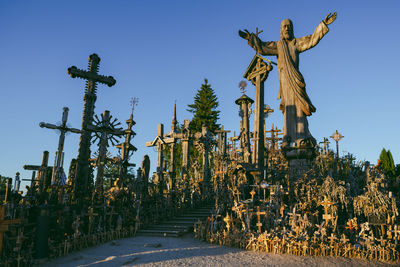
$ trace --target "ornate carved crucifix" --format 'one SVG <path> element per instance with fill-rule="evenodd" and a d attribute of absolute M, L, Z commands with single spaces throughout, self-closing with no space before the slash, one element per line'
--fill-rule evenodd
<path fill-rule="evenodd" d="M 97 83 L 102 83 L 107 85 L 110 87 L 114 85 L 117 81 L 111 76 L 107 76 L 99 75 L 98 73 L 100 58 L 96 53 L 89 56 L 89 65 L 87 71 L 81 70 L 74 66 L 68 68 L 68 74 L 73 78 L 79 78 L 87 80 L 84 98 L 84 106 L 82 124 L 82 132 L 80 140 L 77 162 L 75 181 L 73 182 L 75 198 L 80 204 L 84 197 L 89 191 L 89 162 L 90 154 L 91 132 L 87 129 L 92 124 L 96 99 Z"/>

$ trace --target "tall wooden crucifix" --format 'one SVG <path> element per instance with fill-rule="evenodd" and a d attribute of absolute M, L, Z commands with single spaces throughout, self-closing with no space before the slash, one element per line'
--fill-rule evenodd
<path fill-rule="evenodd" d="M 267 78 L 269 73 L 272 69 L 271 62 L 266 63 L 261 56 L 255 55 L 245 73 L 243 77 L 250 81 L 256 88 L 255 96 L 254 125 L 254 133 L 253 150 L 252 161 L 256 166 L 260 173 L 261 177 L 259 177 L 260 181 L 264 179 L 264 149 L 265 151 L 264 142 L 264 123 L 265 119 L 264 106 L 264 83 Z"/>
<path fill-rule="evenodd" d="M 45 177 L 46 179 L 46 174 L 48 170 L 53 168 L 52 166 L 48 166 L 49 151 L 44 151 L 43 153 L 42 162 L 40 166 L 36 165 L 24 165 L 23 168 L 24 170 L 28 170 L 37 171 L 37 176 L 35 181 L 36 181 L 38 185 L 38 189 L 39 193 L 44 191 L 46 188 L 46 184 Z"/>
<path fill-rule="evenodd" d="M 180 135 L 182 143 L 182 178 L 184 179 L 188 179 L 189 171 L 190 147 L 190 143 L 192 142 L 193 135 L 190 130 L 189 126 L 190 124 L 190 120 L 186 119 L 184 121 L 184 126 Z"/>
<path fill-rule="evenodd" d="M 124 177 L 126 177 L 128 173 L 128 167 L 133 167 L 137 165 L 129 162 L 130 156 L 131 158 L 131 153 L 132 153 L 137 150 L 137 148 L 131 144 L 131 140 L 136 134 L 132 129 L 133 125 L 137 124 L 136 123 L 133 119 L 133 114 L 132 112 L 130 118 L 126 121 L 128 128 L 124 131 L 125 133 L 125 140 L 124 142 L 117 145 L 116 148 L 120 149 L 120 158 L 117 163 L 119 167 L 119 176 Z"/>
<path fill-rule="evenodd" d="M 212 134 L 204 124 L 202 127 L 202 131 L 195 134 L 196 141 L 201 145 L 203 152 L 203 191 L 202 193 L 204 197 L 208 192 L 209 183 L 210 179 L 209 160 L 209 153 L 212 147 L 215 143 L 215 141 Z"/>
<path fill-rule="evenodd" d="M 172 121 L 171 122 L 171 131 L 165 135 L 168 138 L 164 139 L 164 140 L 166 144 L 169 144 L 170 148 L 170 157 L 169 176 L 170 178 L 168 182 L 171 189 L 173 189 L 175 182 L 176 173 L 175 172 L 176 151 L 176 147 L 177 140 L 181 138 L 181 137 L 178 131 L 177 126 L 178 123 L 176 115 L 176 102 L 174 105 Z"/>
<path fill-rule="evenodd" d="M 61 125 L 57 126 L 58 125 L 42 122 L 38 125 L 42 128 L 45 128 L 59 130 L 60 132 L 58 147 L 58 149 L 56 153 L 55 161 L 53 167 L 52 175 L 51 184 L 60 185 L 62 173 L 63 173 L 63 162 L 64 154 L 63 150 L 65 138 L 65 134 L 68 132 L 77 133 L 81 133 L 81 130 L 67 127 L 68 111 L 69 111 L 68 107 L 64 107 L 63 110 L 62 120 Z"/>
<path fill-rule="evenodd" d="M 157 135 L 153 141 L 148 142 L 147 141 L 145 145 L 148 147 L 156 147 L 157 153 L 157 167 L 156 171 L 158 180 L 161 186 L 161 193 L 164 188 L 163 169 L 163 163 L 164 159 L 163 154 L 163 148 L 165 144 L 164 137 L 164 128 L 163 124 L 158 124 Z"/>
<path fill-rule="evenodd" d="M 224 130 L 224 126 L 222 126 L 220 130 L 217 130 L 214 132 L 218 134 L 218 139 L 217 137 L 218 143 L 218 148 L 221 154 L 221 155 L 226 156 L 227 140 L 227 133 L 228 133 L 232 132 L 228 130 Z"/>
<path fill-rule="evenodd" d="M 240 133 L 238 137 L 240 141 L 241 151 L 243 155 L 243 161 L 246 163 L 251 163 L 251 154 L 250 131 L 250 125 L 249 120 L 251 113 L 251 106 L 254 102 L 254 100 L 250 98 L 246 95 L 243 92 L 243 95 L 234 102 L 239 106 L 239 114 L 241 118 L 240 127 Z"/>
<path fill-rule="evenodd" d="M 107 85 L 110 87 L 114 85 L 117 81 L 111 76 L 107 76 L 99 75 L 98 73 L 100 58 L 96 53 L 89 56 L 89 66 L 87 71 L 81 70 L 74 66 L 68 68 L 68 74 L 73 78 L 77 77 L 87 80 L 84 98 L 84 106 L 82 124 L 82 132 L 79 147 L 76 170 L 75 181 L 73 181 L 74 191 L 74 197 L 80 204 L 84 197 L 89 191 L 89 165 L 90 151 L 91 137 L 92 133 L 87 128 L 92 125 L 94 112 L 95 104 L 97 98 L 96 93 L 97 88 L 97 83 L 102 83 Z"/>

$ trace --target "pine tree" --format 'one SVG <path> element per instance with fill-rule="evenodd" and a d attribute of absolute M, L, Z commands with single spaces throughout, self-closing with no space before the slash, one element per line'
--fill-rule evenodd
<path fill-rule="evenodd" d="M 393 178 L 395 175 L 395 167 L 392 155 L 389 149 L 387 152 L 385 148 L 383 148 L 380 155 L 379 160 L 379 164 L 380 168 L 383 172 L 388 178 Z"/>
<path fill-rule="evenodd" d="M 203 124 L 212 132 L 214 132 L 220 128 L 220 126 L 217 122 L 219 118 L 220 111 L 216 109 L 219 105 L 217 97 L 206 78 L 204 84 L 203 83 L 194 98 L 194 103 L 189 105 L 187 111 L 193 113 L 193 118 L 190 124 L 190 129 L 194 132 L 200 132 Z"/>
<path fill-rule="evenodd" d="M 388 175 L 392 177 L 396 176 L 395 175 L 395 166 L 392 154 L 391 154 L 390 150 L 387 151 L 388 159 L 388 165 L 386 170 Z"/>

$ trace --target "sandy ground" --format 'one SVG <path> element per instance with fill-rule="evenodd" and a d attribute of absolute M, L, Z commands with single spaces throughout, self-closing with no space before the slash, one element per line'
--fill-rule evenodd
<path fill-rule="evenodd" d="M 137 237 L 118 240 L 70 254 L 66 256 L 52 260 L 40 265 L 46 267 L 63 266 L 61 267 L 74 266 L 93 266 L 97 267 L 102 266 L 309 266 L 355 266 L 359 267 L 366 266 L 396 266 L 377 262 L 371 262 L 355 259 L 328 257 L 307 257 L 287 255 L 277 255 L 270 253 L 255 252 L 213 245 L 193 239 L 189 234 L 182 238 L 168 238 L 137 236 Z"/>

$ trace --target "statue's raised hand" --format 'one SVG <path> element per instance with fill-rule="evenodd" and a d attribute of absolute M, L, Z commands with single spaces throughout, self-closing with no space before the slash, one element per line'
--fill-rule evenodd
<path fill-rule="evenodd" d="M 328 14 L 323 21 L 324 21 L 325 24 L 328 25 L 335 21 L 337 16 L 337 14 L 335 11 L 331 16 L 331 13 Z"/>
<path fill-rule="evenodd" d="M 244 31 L 239 30 L 239 36 L 243 38 L 244 39 L 248 40 L 249 39 L 251 34 L 250 33 L 247 29 L 244 29 Z"/>

